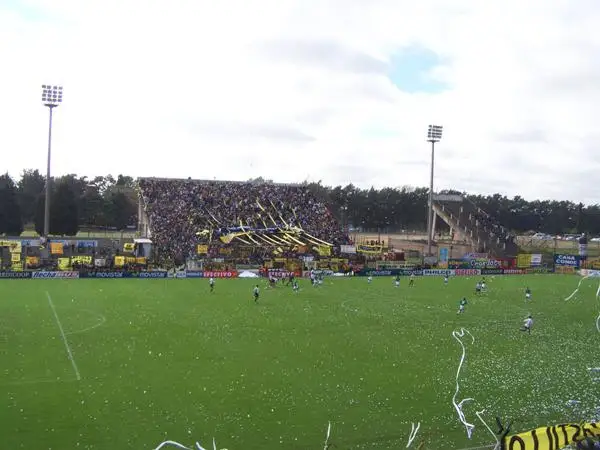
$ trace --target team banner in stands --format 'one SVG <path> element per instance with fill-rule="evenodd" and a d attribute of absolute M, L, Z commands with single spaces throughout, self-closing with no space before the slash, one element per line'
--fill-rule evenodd
<path fill-rule="evenodd" d="M 208 252 L 208 245 L 204 245 L 200 244 L 198 245 L 197 246 L 197 254 L 207 254 Z"/>
<path fill-rule="evenodd" d="M 358 253 L 377 254 L 378 254 L 382 253 L 383 249 L 383 245 L 372 245 L 361 244 L 357 245 L 356 250 Z"/>
<path fill-rule="evenodd" d="M 356 247 L 353 245 L 341 245 L 340 248 L 341 253 L 351 254 L 355 254 L 356 252 Z"/>
<path fill-rule="evenodd" d="M 331 247 L 327 246 L 317 246 L 312 248 L 317 251 L 317 253 L 321 256 L 330 256 L 331 254 Z"/>
<path fill-rule="evenodd" d="M 68 258 L 58 258 L 57 265 L 58 263 L 58 269 L 62 271 L 68 271 L 71 267 L 70 259 Z"/>
<path fill-rule="evenodd" d="M 584 440 L 589 437 L 591 438 L 600 436 L 600 425 L 595 423 L 582 423 L 578 424 L 562 424 L 551 426 L 540 427 L 529 431 L 503 437 L 501 444 L 501 450 L 554 450 L 561 449 L 568 445 L 575 444 Z"/>
<path fill-rule="evenodd" d="M 19 253 L 11 253 L 11 262 L 13 263 L 22 261 L 21 260 L 21 254 Z"/>
<path fill-rule="evenodd" d="M 12 253 L 21 253 L 22 249 L 21 241 L 11 240 L 0 240 L 0 247 L 8 247 L 11 254 Z"/>
<path fill-rule="evenodd" d="M 38 265 L 40 261 L 39 257 L 35 256 L 27 256 L 26 259 L 26 265 L 32 267 L 32 266 L 36 266 Z"/>
<path fill-rule="evenodd" d="M 123 256 L 115 256 L 114 259 L 114 265 L 117 267 L 123 267 L 125 264 L 125 257 Z"/>
<path fill-rule="evenodd" d="M 50 245 L 50 250 L 51 254 L 58 255 L 62 255 L 63 253 L 63 243 L 59 242 L 51 242 Z"/>
<path fill-rule="evenodd" d="M 135 248 L 135 244 L 133 243 L 124 243 L 123 247 L 123 251 L 126 252 L 133 252 Z"/>
<path fill-rule="evenodd" d="M 532 258 L 532 254 L 519 254 L 517 257 L 517 267 L 520 268 L 526 268 L 531 267 Z"/>

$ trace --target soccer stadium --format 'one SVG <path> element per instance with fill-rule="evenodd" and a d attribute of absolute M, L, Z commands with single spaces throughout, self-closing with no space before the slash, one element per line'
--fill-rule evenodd
<path fill-rule="evenodd" d="M 447 5 L 443 2 L 244 2 L 49 2 L 16 0 L 0 5 L 0 55 L 6 102 L 1 114 L 0 212 L 0 449 L 135 450 L 551 450 L 600 449 L 600 201 L 594 108 L 600 98 L 594 68 L 600 7 L 564 2 Z"/>

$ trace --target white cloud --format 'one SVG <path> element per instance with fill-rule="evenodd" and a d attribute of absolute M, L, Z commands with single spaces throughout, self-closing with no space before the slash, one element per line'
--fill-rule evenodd
<path fill-rule="evenodd" d="M 261 176 L 283 181 L 322 180 L 328 183 L 354 182 L 362 186 L 428 185 L 429 148 L 423 137 L 428 123 L 443 123 L 446 135 L 437 148 L 436 186 L 483 193 L 500 192 L 532 198 L 563 198 L 597 203 L 600 190 L 594 176 L 600 167 L 600 152 L 596 152 L 595 114 L 600 98 L 600 65 L 596 56 L 600 47 L 600 4 L 592 0 L 545 0 L 492 2 L 427 0 L 417 2 L 392 0 L 256 0 L 140 1 L 12 0 L 0 6 L 0 80 L 5 91 L 0 116 L 2 167 L 16 176 L 22 168 L 45 168 L 48 112 L 39 104 L 40 85 L 47 82 L 65 85 L 65 103 L 55 112 L 52 171 L 94 175 L 120 172 L 142 175 L 237 179 Z M 446 83 L 449 89 L 437 94 L 412 94 L 398 90 L 384 75 L 392 56 L 402 49 L 416 46 L 432 50 L 444 61 L 428 75 Z"/>

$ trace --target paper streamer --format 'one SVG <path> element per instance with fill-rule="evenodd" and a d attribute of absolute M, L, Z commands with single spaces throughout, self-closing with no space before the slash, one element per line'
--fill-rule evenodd
<path fill-rule="evenodd" d="M 599 307 L 599 312 L 596 321 L 596 326 L 599 333 L 600 331 L 600 304 Z M 596 300 L 599 301 L 600 301 L 600 283 L 596 294 Z"/>
<path fill-rule="evenodd" d="M 174 441 L 168 440 L 163 442 L 154 450 L 159 450 L 163 448 L 164 447 L 170 446 L 178 448 L 182 450 L 206 450 L 201 446 L 199 442 L 196 442 L 194 448 L 190 448 L 185 446 L 184 445 Z M 217 450 L 216 442 L 214 438 L 213 439 L 213 450 Z"/>
<path fill-rule="evenodd" d="M 590 277 L 588 276 L 590 275 L 583 277 L 579 282 L 576 289 L 575 290 L 572 294 L 565 299 L 565 301 L 567 301 L 574 297 L 578 292 L 583 281 Z"/>
<path fill-rule="evenodd" d="M 475 427 L 474 424 L 467 422 L 462 408 L 464 403 L 475 399 L 471 398 L 466 398 L 457 403 L 456 398 L 458 395 L 460 389 L 459 380 L 460 373 L 466 356 L 466 348 L 461 339 L 467 334 L 472 337 L 472 344 L 474 344 L 475 340 L 472 334 L 468 330 L 461 328 L 460 330 L 452 332 L 452 336 L 458 341 L 462 349 L 462 353 L 456 375 L 456 389 L 452 399 L 452 403 L 458 415 L 460 422 L 465 426 L 468 438 L 471 439 L 473 431 Z"/>
<path fill-rule="evenodd" d="M 329 422 L 326 434 L 326 438 L 324 444 L 324 450 L 328 450 L 329 446 L 329 440 L 331 432 L 331 422 Z"/>
<path fill-rule="evenodd" d="M 420 422 L 418 422 L 416 428 L 414 423 L 414 421 L 411 425 L 411 430 L 406 448 L 409 448 L 416 437 L 417 434 L 420 428 Z"/>
<path fill-rule="evenodd" d="M 481 422 L 495 439 L 496 443 L 493 450 L 500 450 L 501 446 L 501 443 L 498 437 L 485 421 L 482 416 L 485 412 L 485 408 L 484 410 L 478 411 L 475 413 L 478 418 Z"/>

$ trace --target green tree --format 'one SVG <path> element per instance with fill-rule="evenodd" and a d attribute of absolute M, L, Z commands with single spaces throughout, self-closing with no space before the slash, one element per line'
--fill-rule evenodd
<path fill-rule="evenodd" d="M 20 208 L 17 195 L 17 189 L 12 178 L 7 174 L 0 176 L 0 234 L 19 236 L 23 231 L 23 225 Z"/>
<path fill-rule="evenodd" d="M 36 206 L 38 196 L 44 192 L 45 186 L 45 178 L 37 169 L 35 170 L 27 169 L 22 172 L 20 180 L 18 182 L 18 198 L 21 211 L 21 215 L 24 223 L 26 224 L 34 222 L 36 213 Z"/>
<path fill-rule="evenodd" d="M 76 235 L 79 230 L 79 219 L 77 199 L 71 183 L 65 181 L 56 184 L 56 189 L 50 204 L 51 208 L 50 215 L 50 234 L 72 236 Z"/>
<path fill-rule="evenodd" d="M 136 205 L 131 202 L 127 195 L 121 192 L 112 194 L 108 202 L 110 225 L 121 231 L 126 229 L 128 225 L 131 225 L 135 223 L 135 217 L 137 210 Z"/>

